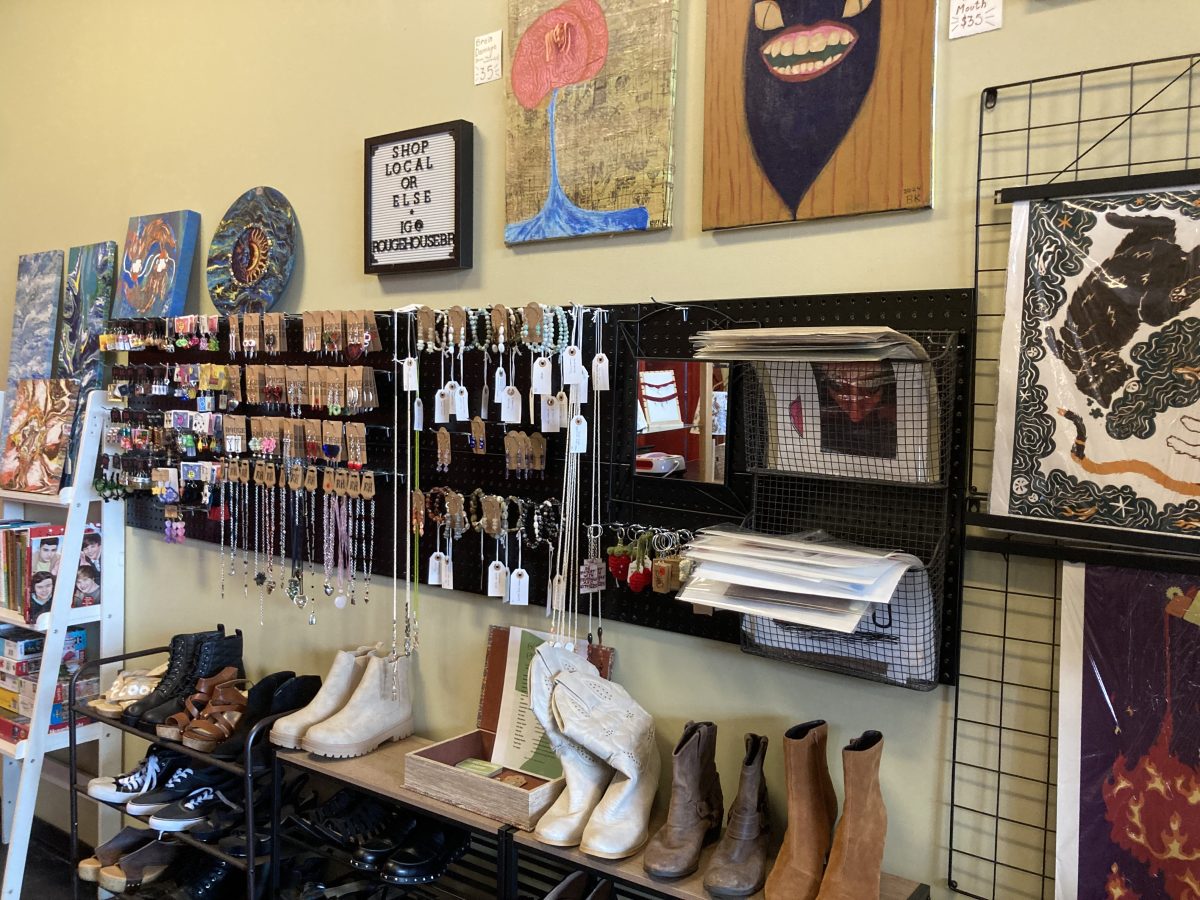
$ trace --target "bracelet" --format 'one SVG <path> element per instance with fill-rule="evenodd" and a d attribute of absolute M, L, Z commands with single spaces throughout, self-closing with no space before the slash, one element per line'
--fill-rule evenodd
<path fill-rule="evenodd" d="M 426 514 L 431 522 L 440 527 L 445 524 L 448 516 L 448 509 L 447 494 L 449 489 L 444 487 L 435 487 L 430 489 L 426 495 Z M 441 500 L 441 512 L 436 511 L 435 500 Z"/>
<path fill-rule="evenodd" d="M 468 517 L 469 529 L 478 532 L 483 532 L 482 509 L 482 499 L 484 496 L 484 492 L 482 488 L 477 488 L 468 496 L 467 513 Z"/>
<path fill-rule="evenodd" d="M 552 310 L 558 329 L 557 340 L 547 337 L 547 351 L 556 354 L 561 353 L 570 343 L 571 336 L 566 314 L 563 308 L 556 306 Z"/>
<path fill-rule="evenodd" d="M 524 529 L 526 522 L 526 505 L 525 501 L 518 497 L 509 495 L 506 499 L 502 517 L 502 527 L 504 532 L 508 534 L 520 533 Z M 516 525 L 512 526 L 509 525 L 509 510 L 515 507 L 518 513 Z"/>
<path fill-rule="evenodd" d="M 480 310 L 473 310 L 467 309 L 467 320 L 469 332 L 469 340 L 464 342 L 464 346 L 486 352 L 493 345 L 493 330 L 490 313 L 486 309 Z M 484 321 L 484 329 L 482 339 L 477 320 L 481 314 Z"/>

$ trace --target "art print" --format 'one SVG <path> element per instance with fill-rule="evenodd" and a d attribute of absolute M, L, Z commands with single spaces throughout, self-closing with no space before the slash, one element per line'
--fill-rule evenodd
<path fill-rule="evenodd" d="M 1098 526 L 1186 535 L 1200 534 L 1200 285 L 1200 190 L 1189 189 L 1016 204 L 1014 212 L 1003 337 L 990 511 L 996 513 Z"/>
<path fill-rule="evenodd" d="M 183 210 L 130 218 L 118 279 L 113 317 L 119 319 L 163 317 L 175 317 L 184 313 L 192 263 L 199 231 L 200 218 L 197 212 Z"/>
<path fill-rule="evenodd" d="M 508 45 L 511 49 L 506 164 L 506 243 L 512 245 L 536 241 L 666 228 L 671 225 L 672 162 L 676 53 L 676 0 L 569 0 L 556 6 L 544 0 L 510 0 Z"/>
<path fill-rule="evenodd" d="M 24 379 L 49 378 L 53 371 L 55 344 L 61 303 L 64 253 L 55 250 L 20 256 L 18 264 L 18 274 L 13 315 L 13 325 L 4 411 L 0 425 L 0 437 L 8 433 L 12 399 L 19 382 Z"/>
<path fill-rule="evenodd" d="M 1060 674 L 1057 799 L 1056 898 L 1137 897 L 1147 900 L 1194 900 L 1200 880 L 1200 577 L 1111 567 L 1072 565 L 1064 567 L 1062 647 Z"/>
<path fill-rule="evenodd" d="M 709 0 L 705 70 L 704 172 L 703 228 L 714 229 L 929 206 L 931 202 L 932 138 L 932 77 L 935 3 L 930 0 Z"/>
<path fill-rule="evenodd" d="M 56 494 L 61 487 L 62 475 L 69 447 L 78 394 L 78 383 L 65 379 L 31 379 L 20 381 L 9 406 L 11 413 L 10 426 L 0 464 L 0 489 L 47 494 Z"/>
<path fill-rule="evenodd" d="M 58 338 L 58 350 L 53 373 L 55 377 L 79 380 L 81 396 L 99 384 L 103 360 L 99 347 L 99 336 L 109 315 L 114 294 L 116 242 L 102 242 L 69 248 L 62 309 L 62 320 Z"/>
<path fill-rule="evenodd" d="M 296 258 L 297 222 L 294 209 L 282 193 L 272 187 L 260 186 L 246 191 L 230 207 L 214 232 L 208 256 L 206 274 L 209 294 L 217 310 L 226 315 L 267 312 L 278 302 L 290 281 Z"/>

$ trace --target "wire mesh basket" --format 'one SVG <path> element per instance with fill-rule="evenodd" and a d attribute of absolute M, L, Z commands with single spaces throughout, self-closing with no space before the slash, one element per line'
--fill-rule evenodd
<path fill-rule="evenodd" d="M 825 362 L 790 360 L 761 360 L 743 364 L 747 384 L 742 409 L 748 465 L 752 472 L 782 472 L 822 477 L 941 486 L 946 484 L 957 357 L 957 333 L 931 331 L 910 333 L 926 350 L 930 359 Z"/>

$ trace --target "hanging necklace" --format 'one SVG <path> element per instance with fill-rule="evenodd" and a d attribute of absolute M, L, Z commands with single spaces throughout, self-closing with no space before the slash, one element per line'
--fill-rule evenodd
<path fill-rule="evenodd" d="M 220 598 L 224 602 L 226 577 L 225 562 L 225 554 L 227 523 L 227 510 L 228 490 L 227 469 L 222 465 L 222 478 L 219 489 L 220 547 L 219 560 L 220 582 Z"/>

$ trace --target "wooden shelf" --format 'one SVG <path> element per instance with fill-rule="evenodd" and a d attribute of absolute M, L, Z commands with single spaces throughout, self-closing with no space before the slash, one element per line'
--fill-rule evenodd
<path fill-rule="evenodd" d="M 398 742 L 389 743 L 365 756 L 348 759 L 327 759 L 302 751 L 276 750 L 282 763 L 328 776 L 348 784 L 450 822 L 457 823 L 477 831 L 495 834 L 505 824 L 426 796 L 404 786 L 406 754 L 429 745 L 432 741 L 415 736 Z"/>

